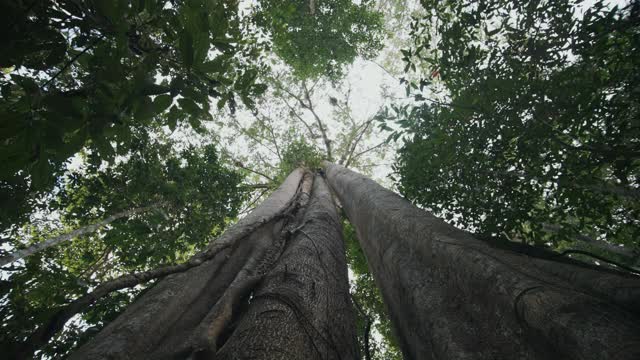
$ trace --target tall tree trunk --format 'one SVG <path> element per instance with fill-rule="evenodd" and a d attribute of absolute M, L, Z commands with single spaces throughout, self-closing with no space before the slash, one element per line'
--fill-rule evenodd
<path fill-rule="evenodd" d="M 0 267 L 23 258 L 44 250 L 51 247 L 56 246 L 63 242 L 71 240 L 76 237 L 95 232 L 100 228 L 109 224 L 118 219 L 129 217 L 133 215 L 149 211 L 161 205 L 159 204 L 154 204 L 149 206 L 134 208 L 119 212 L 95 223 L 84 226 L 69 232 L 34 244 L 24 249 L 18 250 L 0 258 Z"/>
<path fill-rule="evenodd" d="M 298 219 L 299 226 L 290 230 L 290 237 L 279 260 L 254 290 L 248 304 L 248 310 L 239 321 L 237 327 L 217 356 L 221 359 L 357 359 L 357 342 L 354 325 L 355 321 L 350 302 L 346 263 L 342 238 L 341 224 L 328 188 L 323 178 L 317 175 L 313 185 L 312 197 L 305 212 Z"/>
<path fill-rule="evenodd" d="M 330 359 L 355 356 L 356 348 L 354 319 L 349 299 L 348 286 L 340 225 L 323 178 L 296 169 L 269 198 L 210 245 L 209 250 L 219 247 L 217 254 L 200 265 L 184 272 L 167 276 L 134 303 L 120 316 L 71 356 L 72 359 L 114 359 L 237 358 L 286 359 L 293 358 Z"/>
<path fill-rule="evenodd" d="M 609 271 L 603 271 L 551 258 L 541 258 L 497 248 L 445 223 L 367 178 L 337 165 L 326 163 L 325 171 L 328 182 L 337 195 L 347 215 L 354 226 L 374 277 L 380 288 L 406 359 L 544 359 L 548 358 L 589 359 L 640 359 L 640 281 L 638 277 Z"/>

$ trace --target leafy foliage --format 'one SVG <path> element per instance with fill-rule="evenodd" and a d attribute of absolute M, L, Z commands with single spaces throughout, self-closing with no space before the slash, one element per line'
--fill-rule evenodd
<path fill-rule="evenodd" d="M 256 17 L 256 22 L 271 33 L 275 53 L 291 66 L 299 78 L 316 78 L 324 75 L 338 79 L 342 73 L 342 66 L 351 63 L 357 56 L 372 57 L 382 48 L 383 25 L 381 13 L 374 11 L 367 0 L 358 5 L 349 0 L 331 0 L 327 1 L 307 0 L 265 0 L 260 2 L 260 10 Z"/>
<path fill-rule="evenodd" d="M 9 286 L 1 294 L 3 320 L 1 346 L 8 354 L 37 327 L 43 323 L 64 303 L 85 293 L 91 288 L 119 274 L 145 270 L 159 266 L 183 261 L 222 232 L 227 222 L 235 217 L 244 196 L 237 188 L 242 178 L 220 164 L 214 145 L 209 145 L 199 149 L 187 148 L 180 152 L 173 151 L 171 142 L 160 143 L 147 141 L 135 144 L 127 160 L 106 169 L 89 164 L 86 168 L 71 173 L 51 206 L 51 210 L 59 212 L 65 228 L 77 228 L 126 209 L 154 205 L 153 210 L 115 221 L 95 233 L 49 249 L 25 259 L 25 266 L 12 273 L 6 281 Z M 119 314 L 142 289 L 134 288 L 114 293 L 100 301 L 82 316 L 82 322 L 70 327 L 44 350 L 50 356 L 61 356 L 92 333 L 80 336 L 87 327 L 97 329 Z M 28 225 L 24 229 L 30 236 L 30 243 L 40 241 L 55 231 Z"/>
<path fill-rule="evenodd" d="M 285 171 L 291 172 L 297 167 L 306 167 L 312 169 L 321 167 L 321 163 L 323 159 L 322 154 L 313 146 L 307 143 L 303 138 L 293 141 L 283 150 L 283 160 L 280 167 Z"/>
<path fill-rule="evenodd" d="M 0 284 L 0 346 L 3 354 L 15 354 L 16 346 L 63 305 L 118 275 L 183 261 L 219 233 L 235 217 L 248 189 L 263 189 L 259 197 L 269 190 L 258 184 L 238 187 L 242 177 L 223 166 L 213 145 L 181 148 L 161 134 L 188 127 L 207 136 L 204 120 L 227 107 L 232 115 L 241 106 L 257 115 L 256 102 L 269 103 L 271 99 L 260 98 L 268 86 L 259 83 L 258 74 L 264 74 L 266 42 L 259 40 L 259 26 L 271 33 L 275 51 L 294 71 L 293 80 L 327 77 L 334 84 L 342 74 L 343 68 L 358 56 L 373 57 L 382 47 L 383 18 L 367 0 L 359 4 L 344 0 L 287 2 L 263 0 L 252 25 L 239 13 L 236 1 L 113 0 L 109 1 L 62 0 L 37 1 L 20 0 L 0 3 L 0 28 L 5 36 L 0 61 L 0 161 L 4 164 L 0 176 L 0 251 L 28 246 L 127 210 L 149 206 L 153 209 L 117 220 L 96 232 L 43 251 L 3 269 Z M 118 315 L 152 283 L 111 293 L 72 321 L 38 356 L 49 358 L 63 357 Z M 319 167 L 322 156 L 310 142 L 323 123 L 318 119 L 310 130 L 312 139 L 299 139 L 299 132 L 289 129 L 282 130 L 288 144 L 282 151 L 281 165 L 273 167 L 265 178 L 283 177 L 297 166 Z M 390 325 L 383 321 L 382 303 L 370 276 L 362 276 L 360 301 L 373 298 L 378 316 L 377 331 L 387 337 Z M 346 137 L 344 151 L 356 157 L 371 151 L 354 146 L 371 132 L 368 120 L 361 125 L 350 119 L 354 129 Z M 393 346 L 386 342 L 375 352 L 383 359 L 383 348 Z M 267 129 L 249 133 L 261 138 Z M 271 128 L 269 134 L 274 141 L 280 136 Z M 310 95 L 306 93 L 307 106 L 312 107 Z"/>
<path fill-rule="evenodd" d="M 3 227 L 22 220 L 33 208 L 33 194 L 51 189 L 64 167 L 65 161 L 85 147 L 100 155 L 97 161 L 113 161 L 117 155 L 126 154 L 135 140 L 131 131 L 164 125 L 174 129 L 179 121 L 187 120 L 193 128 L 200 129 L 200 121 L 210 117 L 210 97 L 217 98 L 219 109 L 228 104 L 233 111 L 237 95 L 250 106 L 253 97 L 263 92 L 266 86 L 254 83 L 262 47 L 243 30 L 236 3 L 225 1 L 215 2 L 200 0 L 181 2 L 151 0 L 130 2 L 121 1 L 23 1 L 3 2 L 0 11 L 2 28 L 5 40 L 0 65 L 7 74 L 0 79 L 0 160 L 4 164 L 0 179 L 1 218 Z"/>
<path fill-rule="evenodd" d="M 86 171 L 70 173 L 67 187 L 60 192 L 57 204 L 64 212 L 64 221 L 78 227 L 95 222 L 112 214 L 133 208 L 152 206 L 153 210 L 123 222 L 118 222 L 101 240 L 108 246 L 113 246 L 121 262 L 134 267 L 153 267 L 163 263 L 172 263 L 182 259 L 175 257 L 202 247 L 225 226 L 227 220 L 233 218 L 244 196 L 236 189 L 242 179 L 239 175 L 228 170 L 219 163 L 214 145 L 207 145 L 201 148 L 189 147 L 177 153 L 171 149 L 171 143 L 140 143 L 135 146 L 127 161 L 103 170 L 90 165 Z"/>
<path fill-rule="evenodd" d="M 282 153 L 282 160 L 279 165 L 279 173 L 276 179 L 283 180 L 295 169 L 300 167 L 312 169 L 317 169 L 321 167 L 321 164 L 324 159 L 323 155 L 315 147 L 304 140 L 304 138 L 300 138 L 289 143 Z"/>
<path fill-rule="evenodd" d="M 411 24 L 414 47 L 402 51 L 407 73 L 416 72 L 419 80 L 407 82 L 407 94 L 412 93 L 418 103 L 396 107 L 388 115 L 400 129 L 393 136 L 405 135 L 406 143 L 400 152 L 396 167 L 401 192 L 414 201 L 433 210 L 458 225 L 488 236 L 499 236 L 532 243 L 571 241 L 585 236 L 634 247 L 639 245 L 640 130 L 638 126 L 640 78 L 637 71 L 640 57 L 639 6 L 637 2 L 623 8 L 607 7 L 602 0 L 580 13 L 581 1 L 469 1 L 458 2 L 422 1 L 426 13 Z"/>

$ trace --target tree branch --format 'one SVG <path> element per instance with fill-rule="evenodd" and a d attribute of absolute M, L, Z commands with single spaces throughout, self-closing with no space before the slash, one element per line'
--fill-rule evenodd
<path fill-rule="evenodd" d="M 103 39 L 103 38 L 102 34 L 101 36 L 80 52 L 70 59 L 70 61 L 65 64 L 62 68 L 47 81 L 39 88 L 43 89 L 60 75 L 69 67 L 81 56 L 96 45 L 97 43 Z"/>
<path fill-rule="evenodd" d="M 140 207 L 127 210 L 117 213 L 95 223 L 81 227 L 65 234 L 60 235 L 32 245 L 24 249 L 18 250 L 10 254 L 0 258 L 0 267 L 46 249 L 57 245 L 61 243 L 82 235 L 94 232 L 100 228 L 118 219 L 131 216 L 135 214 L 142 213 L 157 207 L 161 205 L 161 202 L 144 207 Z"/>
<path fill-rule="evenodd" d="M 615 266 L 628 272 L 632 273 L 636 275 L 640 275 L 640 271 L 626 266 L 614 261 L 597 255 L 586 251 L 569 249 L 571 250 L 565 250 L 557 256 L 564 256 L 572 254 L 578 254 L 588 256 L 599 260 Z"/>
<path fill-rule="evenodd" d="M 84 277 L 90 278 L 101 265 L 106 260 L 113 249 L 113 247 L 111 246 L 107 246 L 103 252 L 96 261 L 95 261 L 88 267 L 77 277 L 81 278 L 85 278 Z"/>
<path fill-rule="evenodd" d="M 280 156 L 278 152 L 275 151 L 268 146 L 267 146 L 259 139 L 249 133 L 237 120 L 238 119 L 233 119 L 233 121 L 235 125 L 240 132 L 266 149 L 270 152 L 278 157 Z M 262 138 L 264 140 L 269 141 L 268 139 Z"/>
<path fill-rule="evenodd" d="M 629 258 L 633 258 L 638 256 L 638 253 L 632 248 L 628 247 L 624 247 L 613 244 L 603 240 L 598 240 L 591 237 L 583 234 L 578 233 L 572 238 L 568 238 L 571 240 L 577 240 L 584 243 L 591 245 L 601 250 L 606 251 Z M 557 224 L 542 223 L 542 229 L 548 232 L 558 233 L 562 231 L 563 227 Z"/>
<path fill-rule="evenodd" d="M 348 167 L 352 161 L 368 152 L 372 151 L 386 144 L 387 143 L 386 141 L 382 141 L 382 142 L 374 146 L 360 152 L 356 154 L 352 157 L 347 162 L 344 167 Z"/>
<path fill-rule="evenodd" d="M 258 196 L 253 199 L 244 209 L 239 212 L 239 215 L 241 215 L 253 210 L 253 206 L 257 203 L 256 202 L 270 189 L 266 188 L 261 190 Z"/>
<path fill-rule="evenodd" d="M 364 127 L 357 136 L 352 143 L 348 152 L 343 155 L 340 165 L 344 164 L 347 168 L 349 163 L 350 164 L 352 160 L 352 156 L 358 144 L 361 140 L 364 135 L 367 131 L 373 120 L 372 118 L 364 123 Z"/>
<path fill-rule="evenodd" d="M 306 106 L 301 100 L 301 105 L 306 108 L 311 112 L 315 119 L 317 123 L 323 139 L 327 153 L 327 160 L 332 161 L 331 141 L 328 137 L 325 127 L 320 118 L 314 109 L 310 98 L 310 94 L 305 82 L 303 82 L 303 88 L 305 93 L 305 97 L 308 103 Z"/>
<path fill-rule="evenodd" d="M 257 170 L 246 167 L 239 161 L 235 160 L 233 163 L 233 165 L 237 167 L 255 174 L 263 177 L 267 179 L 272 182 L 274 182 L 274 178 L 273 178 L 269 176 L 264 173 Z"/>
<path fill-rule="evenodd" d="M 256 120 L 265 128 L 266 128 L 271 135 L 271 141 L 270 141 L 274 146 L 276 150 L 276 154 L 281 162 L 283 161 L 279 147 L 276 138 L 275 133 L 271 125 L 266 123 L 262 118 L 261 120 L 258 112 L 252 113 L 253 115 Z M 263 116 L 263 118 L 268 118 Z M 267 141 L 269 141 L 268 138 Z M 269 121 L 270 123 L 270 118 Z"/>
<path fill-rule="evenodd" d="M 370 331 L 372 323 L 371 319 L 364 311 L 353 295 L 351 295 L 351 299 L 355 306 L 358 311 L 365 320 L 364 339 L 365 360 L 371 360 L 370 346 L 369 341 Z"/>
<path fill-rule="evenodd" d="M 313 139 L 317 138 L 312 128 L 297 112 L 294 107 L 289 104 L 287 100 L 282 97 L 282 99 L 293 115 L 300 120 L 307 129 L 312 139 Z"/>
<path fill-rule="evenodd" d="M 265 183 L 263 184 L 243 184 L 238 187 L 242 188 L 251 189 L 253 190 L 258 189 L 269 189 L 273 186 L 271 184 Z"/>

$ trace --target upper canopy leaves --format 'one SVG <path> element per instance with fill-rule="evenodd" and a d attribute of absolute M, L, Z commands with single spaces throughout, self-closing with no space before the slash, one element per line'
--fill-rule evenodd
<path fill-rule="evenodd" d="M 637 247 L 640 234 L 638 205 L 640 180 L 640 129 L 637 125 L 640 114 L 640 78 L 638 74 L 640 41 L 637 4 L 622 9 L 608 8 L 600 1 L 579 16 L 574 1 L 535 2 L 493 1 L 423 2 L 428 14 L 412 23 L 414 47 L 403 52 L 407 71 L 415 69 L 420 79 L 407 85 L 407 92 L 412 92 L 421 104 L 409 107 L 397 107 L 394 116 L 402 130 L 412 136 L 401 151 L 397 166 L 401 191 L 408 197 L 457 223 L 483 234 L 543 243 L 550 240 L 601 239 Z M 440 101 L 421 93 L 423 89 L 444 95 Z"/>
<path fill-rule="evenodd" d="M 0 11 L 5 42 L 0 59 L 0 65 L 9 75 L 0 78 L 0 161 L 4 164 L 0 178 L 0 197 L 2 201 L 2 227 L 14 223 L 31 208 L 29 202 L 34 193 L 49 190 L 64 167 L 64 162 L 85 147 L 100 155 L 98 161 L 113 161 L 116 155 L 126 154 L 133 142 L 132 128 L 141 133 L 144 129 L 165 125 L 175 128 L 177 122 L 186 120 L 198 129 L 200 121 L 210 117 L 210 95 L 218 99 L 220 105 L 233 104 L 236 95 L 250 104 L 251 98 L 263 92 L 265 87 L 255 83 L 254 67 L 259 65 L 260 47 L 257 43 L 243 40 L 248 34 L 243 33 L 234 3 L 201 0 L 176 3 L 165 1 L 145 1 L 51 2 L 4 2 Z"/>
<path fill-rule="evenodd" d="M 290 1 L 286 0 L 266 0 L 260 2 L 260 11 L 257 17 L 257 23 L 271 32 L 275 53 L 291 66 L 299 78 L 316 78 L 323 75 L 335 78 L 341 77 L 343 65 L 351 64 L 357 55 L 366 58 L 375 56 L 382 47 L 383 29 L 382 14 L 373 10 L 370 2 L 364 1 L 358 5 L 349 0 L 331 0 L 327 1 L 305 0 Z"/>

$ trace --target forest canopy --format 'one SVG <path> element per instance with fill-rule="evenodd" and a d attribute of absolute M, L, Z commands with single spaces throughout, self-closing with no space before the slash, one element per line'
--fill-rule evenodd
<path fill-rule="evenodd" d="M 490 243 L 523 244 L 607 270 L 640 274 L 640 7 L 639 1 L 517 1 L 308 0 L 292 1 L 176 0 L 104 1 L 64 0 L 34 1 L 4 1 L 0 6 L 0 28 L 5 35 L 0 60 L 0 271 L 0 350 L 12 358 L 66 358 L 171 273 L 199 266 L 223 231 L 247 216 L 299 167 L 323 176 L 324 159 L 360 172 L 395 190 L 412 203 Z M 355 310 L 358 351 L 363 359 L 402 359 L 399 339 L 393 329 L 384 300 L 353 225 L 339 205 L 338 210 L 349 271 L 350 300 Z"/>
<path fill-rule="evenodd" d="M 469 1 L 457 3 L 424 2 L 425 15 L 414 19 L 411 35 L 412 45 L 402 52 L 406 70 L 414 79 L 407 83 L 407 90 L 418 102 L 389 110 L 386 118 L 397 123 L 407 140 L 400 150 L 396 167 L 400 191 L 410 199 L 434 211 L 460 226 L 487 237 L 501 237 L 519 242 L 603 250 L 607 243 L 624 244 L 625 248 L 608 247 L 607 256 L 620 256 L 633 263 L 638 257 L 640 161 L 639 97 L 638 58 L 634 56 L 640 46 L 638 3 L 613 7 L 599 0 L 576 17 L 576 8 L 581 2 L 550 2 L 546 3 L 495 1 L 481 2 Z"/>

